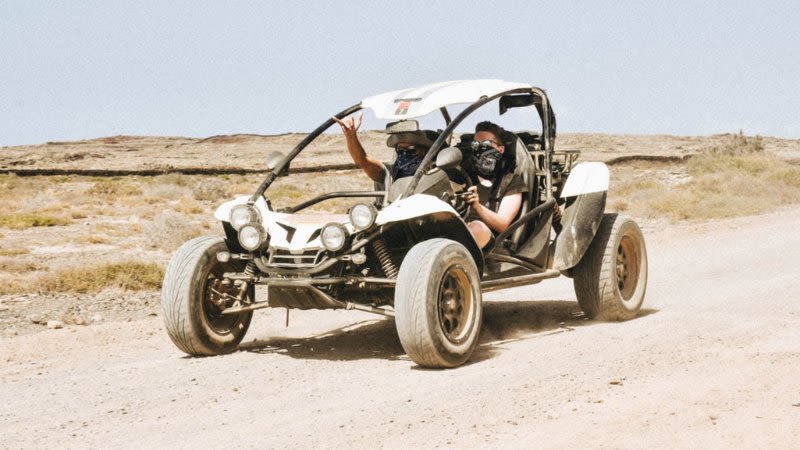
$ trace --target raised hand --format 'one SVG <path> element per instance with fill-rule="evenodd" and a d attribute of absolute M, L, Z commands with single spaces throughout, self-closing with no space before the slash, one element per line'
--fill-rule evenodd
<path fill-rule="evenodd" d="M 337 122 L 340 126 L 342 130 L 345 135 L 355 135 L 357 131 L 361 125 L 363 116 L 363 112 L 358 112 L 360 113 L 356 116 L 351 115 L 343 119 L 339 119 L 335 117 L 332 117 L 333 120 Z"/>

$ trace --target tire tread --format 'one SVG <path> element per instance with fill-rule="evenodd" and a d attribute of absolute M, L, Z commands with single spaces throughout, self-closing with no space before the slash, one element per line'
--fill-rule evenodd
<path fill-rule="evenodd" d="M 204 256 L 206 250 L 217 243 L 222 242 L 223 238 L 215 236 L 203 236 L 188 241 L 176 252 L 171 260 L 165 273 L 161 303 L 165 326 L 168 334 L 175 345 L 181 350 L 190 355 L 214 355 L 218 353 L 203 344 L 197 337 L 199 330 L 195 330 L 189 318 L 188 302 L 191 294 L 194 271 L 200 258 Z"/>

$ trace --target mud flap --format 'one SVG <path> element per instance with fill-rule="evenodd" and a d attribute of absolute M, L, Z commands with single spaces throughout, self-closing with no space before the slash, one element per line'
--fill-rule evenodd
<path fill-rule="evenodd" d="M 607 195 L 606 191 L 584 194 L 568 199 L 562 218 L 562 230 L 555 240 L 554 268 L 561 271 L 566 270 L 578 264 L 592 241 L 598 228 L 603 215 Z"/>
<path fill-rule="evenodd" d="M 587 162 L 576 165 L 566 182 L 561 196 L 567 199 L 561 222 L 563 228 L 555 240 L 554 261 L 554 269 L 562 271 L 574 267 L 580 261 L 593 239 L 602 219 L 606 202 L 609 179 L 609 171 L 605 164 L 598 162 Z"/>

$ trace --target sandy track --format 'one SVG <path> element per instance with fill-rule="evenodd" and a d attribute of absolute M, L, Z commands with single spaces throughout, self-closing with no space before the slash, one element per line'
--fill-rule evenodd
<path fill-rule="evenodd" d="M 185 358 L 168 342 L 159 318 L 62 329 L 0 340 L 0 447 L 189 447 L 193 446 L 304 447 L 508 446 L 717 447 L 798 448 L 800 441 L 800 280 L 795 258 L 800 252 L 800 207 L 768 215 L 714 223 L 681 225 L 647 233 L 651 280 L 642 316 L 626 323 L 598 323 L 582 319 L 568 279 L 488 294 L 481 344 L 470 364 L 448 372 L 419 370 L 403 354 L 390 320 L 355 312 L 292 312 L 290 328 L 283 328 L 284 312 L 258 313 L 242 351 L 221 358 Z"/>

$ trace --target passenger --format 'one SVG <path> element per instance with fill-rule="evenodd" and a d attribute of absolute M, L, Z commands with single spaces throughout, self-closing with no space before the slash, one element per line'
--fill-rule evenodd
<path fill-rule="evenodd" d="M 461 145 L 469 145 L 468 153 L 472 153 L 471 164 L 464 164 L 476 184 L 469 188 L 464 200 L 471 205 L 471 212 L 467 219 L 467 226 L 480 247 L 484 247 L 497 235 L 506 230 L 516 217 L 522 204 L 522 193 L 529 191 L 521 176 L 514 171 L 516 166 L 512 155 L 504 155 L 505 149 L 502 138 L 506 133 L 503 128 L 489 121 L 484 121 L 476 125 L 473 141 Z"/>
<path fill-rule="evenodd" d="M 343 119 L 333 118 L 340 126 L 345 137 L 348 150 L 355 164 L 362 169 L 369 178 L 378 183 L 384 183 L 387 169 L 392 181 L 405 177 L 414 175 L 426 153 L 438 136 L 434 131 L 417 131 L 392 133 L 387 140 L 387 146 L 395 148 L 396 156 L 394 163 L 382 163 L 372 156 L 367 155 L 357 136 L 357 131 L 362 122 L 363 112 L 356 116 L 349 116 Z"/>

